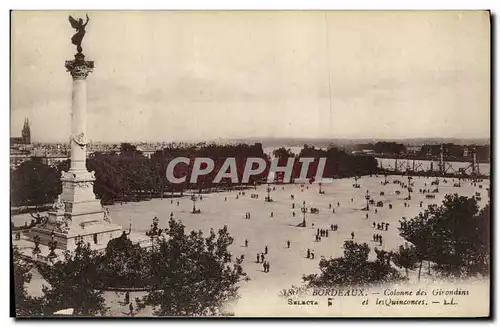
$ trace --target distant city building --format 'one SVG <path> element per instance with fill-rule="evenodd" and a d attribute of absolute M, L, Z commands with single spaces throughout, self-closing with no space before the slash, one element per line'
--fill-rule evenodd
<path fill-rule="evenodd" d="M 32 158 L 38 158 L 44 163 L 51 166 L 56 166 L 59 162 L 67 160 L 69 157 L 69 144 L 63 144 L 59 143 L 55 144 L 43 143 L 32 143 L 31 136 L 31 132 L 28 119 L 26 117 L 21 133 L 21 137 L 10 137 L 10 168 L 15 169 L 24 162 L 29 160 Z"/>
<path fill-rule="evenodd" d="M 137 146 L 136 149 L 141 152 L 146 157 L 150 159 L 151 157 L 157 150 L 158 149 L 144 146 Z"/>
<path fill-rule="evenodd" d="M 24 144 L 31 144 L 31 133 L 29 123 L 28 117 L 27 119 L 26 117 L 22 131 L 22 137 Z"/>
<path fill-rule="evenodd" d="M 12 137 L 10 138 L 10 142 L 11 148 L 14 147 L 29 145 L 31 144 L 31 134 L 29 124 L 29 120 L 26 118 L 24 122 L 23 128 L 21 133 L 21 137 Z"/>
<path fill-rule="evenodd" d="M 13 169 L 17 168 L 20 165 L 24 162 L 30 160 L 31 156 L 29 152 L 29 151 L 20 150 L 15 148 L 11 148 L 10 151 L 10 168 Z"/>
<path fill-rule="evenodd" d="M 22 163 L 30 159 L 31 139 L 31 134 L 29 124 L 29 120 L 26 118 L 24 122 L 23 128 L 21 132 L 21 137 L 10 137 L 10 166 L 12 170 L 17 167 Z"/>
<path fill-rule="evenodd" d="M 62 162 L 70 158 L 67 154 L 46 152 L 36 151 L 31 156 L 31 158 L 36 158 L 41 160 L 41 162 L 47 165 L 51 166 L 56 167 L 58 163 Z"/>

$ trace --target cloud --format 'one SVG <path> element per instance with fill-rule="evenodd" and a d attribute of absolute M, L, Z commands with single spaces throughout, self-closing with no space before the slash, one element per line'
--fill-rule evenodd
<path fill-rule="evenodd" d="M 355 137 L 384 137 L 461 136 L 489 136 L 489 21 L 480 13 L 460 13 L 460 20 L 454 12 L 407 14 L 377 13 L 269 12 L 264 13 L 144 12 L 103 12 L 90 12 L 92 21 L 84 41 L 84 50 L 88 60 L 95 60 L 95 69 L 88 79 L 88 133 L 95 140 L 157 140 L 252 136 Z M 64 61 L 72 58 L 75 50 L 69 41 L 73 31 L 69 28 L 66 12 L 15 12 L 13 16 L 12 41 L 12 130 L 21 129 L 25 116 L 32 120 L 34 138 L 42 140 L 67 139 L 67 128 L 54 128 L 70 120 L 71 78 L 64 68 Z"/>

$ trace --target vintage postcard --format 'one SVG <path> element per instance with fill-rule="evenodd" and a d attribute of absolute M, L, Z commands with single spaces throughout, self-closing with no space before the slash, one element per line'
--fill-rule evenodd
<path fill-rule="evenodd" d="M 490 141 L 490 12 L 484 11 L 11 11 L 11 135 L 10 142 L 11 228 L 13 316 L 156 317 L 489 317 L 491 252 Z"/>

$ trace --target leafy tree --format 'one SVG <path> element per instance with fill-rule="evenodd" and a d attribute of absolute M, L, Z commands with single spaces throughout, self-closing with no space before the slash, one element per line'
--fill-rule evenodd
<path fill-rule="evenodd" d="M 321 259 L 319 265 L 321 274 L 313 274 L 302 277 L 309 287 L 358 286 L 369 285 L 396 281 L 402 279 L 396 269 L 392 268 L 390 264 L 390 254 L 385 251 L 380 251 L 376 250 L 377 256 L 377 260 L 373 261 L 368 261 L 370 250 L 369 246 L 365 243 L 359 244 L 352 241 L 346 241 L 344 244 L 344 256 L 332 259 Z"/>
<path fill-rule="evenodd" d="M 393 154 L 398 154 L 406 152 L 406 147 L 402 144 L 401 144 L 394 142 L 378 142 L 376 143 L 375 143 L 373 148 L 376 153 Z"/>
<path fill-rule="evenodd" d="M 348 177 L 372 174 L 378 172 L 378 165 L 376 160 L 373 156 L 361 155 L 353 155 L 349 154 L 343 150 L 333 147 L 331 147 L 327 150 L 318 149 L 305 145 L 298 157 L 308 157 L 316 159 L 309 167 L 307 178 L 312 178 L 316 175 L 316 171 L 319 163 L 319 158 L 326 158 L 326 162 L 324 170 L 323 177 L 331 178 L 340 177 Z M 294 169 L 294 177 L 298 177 L 300 169 Z"/>
<path fill-rule="evenodd" d="M 490 160 L 491 152 L 490 145 L 484 145 L 482 146 L 474 146 L 475 151 L 476 155 L 478 161 L 489 162 Z"/>
<path fill-rule="evenodd" d="M 16 170 L 11 172 L 11 197 L 12 205 L 29 206 L 27 205 L 39 206 L 53 202 L 61 192 L 61 188 L 60 175 L 56 169 L 44 164 L 40 159 L 32 159 L 22 163 Z"/>
<path fill-rule="evenodd" d="M 124 173 L 125 169 L 121 163 L 122 159 L 118 156 L 113 154 L 106 154 L 96 153 L 87 162 L 87 167 L 89 171 L 95 171 L 96 180 L 94 184 L 94 192 L 96 193 L 97 197 L 101 199 L 103 203 L 112 204 L 116 198 L 122 197 L 127 188 Z"/>
<path fill-rule="evenodd" d="M 393 257 L 393 261 L 395 265 L 401 268 L 405 269 L 406 276 L 408 279 L 408 271 L 416 268 L 418 260 L 418 256 L 416 248 L 414 245 L 406 246 L 401 245 L 398 250 L 398 251 L 394 253 Z"/>
<path fill-rule="evenodd" d="M 120 148 L 120 155 L 123 156 L 128 156 L 135 157 L 135 156 L 139 157 L 143 156 L 142 152 L 138 150 L 137 151 L 137 146 L 134 145 L 129 143 L 121 143 Z"/>
<path fill-rule="evenodd" d="M 131 158 L 127 157 L 123 162 L 125 172 L 126 170 L 125 177 L 126 184 L 128 187 L 129 191 L 139 194 L 143 192 L 151 193 L 155 189 L 154 180 L 154 171 L 152 161 L 144 157 L 135 157 Z"/>
<path fill-rule="evenodd" d="M 100 291 L 101 277 L 98 268 L 102 259 L 96 251 L 92 251 L 89 244 L 79 241 L 74 251 L 65 251 L 63 261 L 58 261 L 52 265 L 39 264 L 38 268 L 44 279 L 50 284 L 50 288 L 44 285 L 42 289 L 44 296 L 44 311 L 45 315 L 51 315 L 55 312 L 62 309 L 70 308 L 74 308 L 74 315 L 87 316 L 104 315 L 107 311 L 102 289 Z"/>
<path fill-rule="evenodd" d="M 147 265 L 147 253 L 145 249 L 141 248 L 139 244 L 134 244 L 129 240 L 124 231 L 123 235 L 108 242 L 106 249 L 99 268 L 102 283 L 104 287 L 142 287 L 146 286 L 149 279 Z"/>
<path fill-rule="evenodd" d="M 422 267 L 424 260 L 430 260 L 433 254 L 433 248 L 435 240 L 433 236 L 432 224 L 429 222 L 437 210 L 437 205 L 431 205 L 424 212 L 420 212 L 419 215 L 410 220 L 403 218 L 400 222 L 400 229 L 399 227 L 400 234 L 403 238 L 415 246 L 415 256 L 419 263 L 418 280 L 420 280 Z"/>
<path fill-rule="evenodd" d="M 489 271 L 489 230 L 490 210 L 488 206 L 480 212 L 475 198 L 448 194 L 441 206 L 431 206 L 418 216 L 410 220 L 403 219 L 399 228 L 401 236 L 414 245 L 420 262 L 425 259 L 434 262 L 434 269 L 442 275 L 460 277 L 478 275 L 487 275 Z"/>
<path fill-rule="evenodd" d="M 171 219 L 166 237 L 158 239 L 151 255 L 151 275 L 153 279 L 153 289 L 142 300 L 140 305 L 153 305 L 155 315 L 162 316 L 206 316 L 223 314 L 223 306 L 225 302 L 238 299 L 238 283 L 242 277 L 246 276 L 241 267 L 242 258 L 237 258 L 234 262 L 228 248 L 233 242 L 233 238 L 229 234 L 226 227 L 219 230 L 217 235 L 213 230 L 208 237 L 204 237 L 201 231 L 193 231 L 186 236 L 184 224 Z"/>
<path fill-rule="evenodd" d="M 469 257 L 470 261 L 469 269 L 468 273 L 471 275 L 479 274 L 483 275 L 487 275 L 490 273 L 491 233 L 490 229 L 491 227 L 491 206 L 489 202 L 478 214 L 476 217 L 476 224 L 473 233 L 474 255 Z"/>
<path fill-rule="evenodd" d="M 26 291 L 25 284 L 30 282 L 32 277 L 31 271 L 33 267 L 33 264 L 25 262 L 22 258 L 18 248 L 14 246 L 12 256 L 14 289 L 15 310 L 16 316 L 30 316 L 39 315 L 41 312 L 41 301 L 37 298 L 29 296 Z"/>
<path fill-rule="evenodd" d="M 277 158 L 284 158 L 295 157 L 294 153 L 291 150 L 284 147 L 280 147 L 280 148 L 273 150 L 273 156 Z"/>
<path fill-rule="evenodd" d="M 391 259 L 394 254 L 392 251 L 378 250 L 376 247 L 374 250 L 376 254 L 377 259 L 373 262 L 367 262 L 367 268 L 370 272 L 369 279 L 369 284 L 375 284 L 383 282 L 390 282 L 402 279 L 397 271 L 391 265 Z"/>

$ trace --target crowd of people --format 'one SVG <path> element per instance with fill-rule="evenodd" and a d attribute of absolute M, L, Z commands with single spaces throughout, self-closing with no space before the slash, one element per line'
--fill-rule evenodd
<path fill-rule="evenodd" d="M 363 206 L 360 205 L 354 209 L 364 210 L 363 220 L 367 220 L 367 225 L 378 231 L 372 235 L 372 241 L 378 244 L 376 245 L 382 247 L 384 238 L 382 234 L 390 230 L 390 223 L 383 221 L 377 221 L 383 216 L 383 211 L 379 212 L 386 204 L 390 210 L 394 204 L 388 203 L 388 196 L 394 197 L 394 195 L 405 193 L 400 191 L 402 187 L 408 190 L 408 196 L 401 202 L 405 208 L 409 208 L 410 204 L 413 182 L 406 183 L 396 180 L 390 183 L 386 180 L 381 182 L 381 186 L 388 187 L 383 191 L 376 191 L 378 197 L 377 202 L 368 194 L 376 194 L 369 189 L 362 193 L 362 198 L 351 197 L 345 210 L 352 210 L 355 203 L 362 203 Z M 305 201 L 297 201 L 297 197 L 293 191 L 287 196 L 291 201 L 290 205 L 292 210 L 286 212 L 294 219 L 298 216 L 295 210 L 300 209 L 300 217 L 304 222 L 294 226 L 301 227 L 307 227 L 315 231 L 314 236 L 315 242 L 320 242 L 325 238 L 338 238 L 340 234 L 336 233 L 332 235 L 332 232 L 337 232 L 340 224 L 336 223 L 329 224 L 329 227 L 321 226 L 321 217 L 325 217 L 325 213 L 320 214 L 319 208 L 306 205 Z M 263 252 L 257 253 L 255 262 L 262 265 L 263 269 L 262 271 L 266 273 L 270 272 L 270 263 L 268 258 L 269 248 L 265 244 Z M 336 213 L 336 209 L 342 211 L 340 201 L 332 202 L 328 203 L 328 208 L 332 215 Z M 286 192 L 291 189 L 283 187 L 269 186 L 265 189 L 268 193 L 267 196 L 271 198 L 271 192 L 282 191 Z M 279 211 L 279 207 L 272 206 L 273 210 L 268 211 L 271 218 L 282 216 L 283 212 Z M 315 259 L 315 252 L 310 248 L 306 248 L 306 253 L 305 257 L 308 259 Z M 310 190 L 319 192 L 308 185 L 300 185 L 301 192 Z M 309 218 L 305 219 L 307 214 L 315 214 L 320 217 L 306 223 Z M 284 249 L 290 249 L 293 240 L 287 239 L 284 242 Z M 356 239 L 355 230 L 348 232 L 348 239 L 352 240 Z M 244 191 L 238 191 L 234 198 L 238 199 L 246 195 Z M 252 218 L 251 212 L 245 212 L 243 217 L 247 220 Z M 249 193 L 251 199 L 259 199 L 259 194 L 255 193 Z M 365 242 L 364 233 L 359 233 L 359 242 Z M 390 190 L 388 184 L 394 185 L 398 185 L 398 189 Z M 244 239 L 244 247 L 248 248 L 249 244 L 249 239 Z M 424 207 L 424 201 L 418 201 L 420 209 Z M 321 195 L 326 197 L 329 195 L 323 191 Z M 228 197 L 224 196 L 224 201 L 228 202 Z M 345 222 L 345 227 L 349 226 L 349 222 Z M 179 206 L 179 200 L 175 205 Z M 319 191 L 322 191 L 320 186 Z"/>

